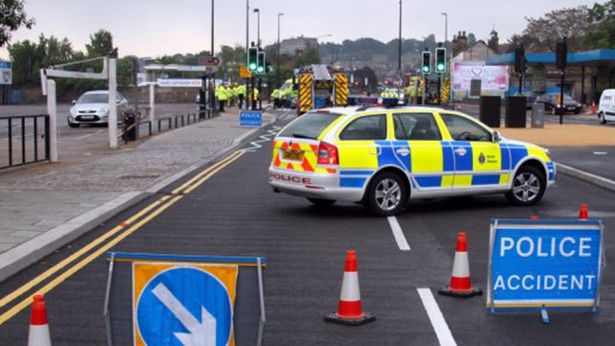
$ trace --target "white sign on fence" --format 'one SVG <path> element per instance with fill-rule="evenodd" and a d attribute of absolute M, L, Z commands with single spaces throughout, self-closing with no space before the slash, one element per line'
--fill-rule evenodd
<path fill-rule="evenodd" d="M 202 86 L 202 80 L 200 79 L 159 79 L 157 80 L 159 88 L 160 87 L 175 87 L 196 88 L 201 88 Z"/>
<path fill-rule="evenodd" d="M 0 85 L 11 85 L 12 83 L 12 63 L 8 61 L 0 61 Z"/>

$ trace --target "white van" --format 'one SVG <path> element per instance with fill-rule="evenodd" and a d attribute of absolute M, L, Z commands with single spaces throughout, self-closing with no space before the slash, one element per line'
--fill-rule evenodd
<path fill-rule="evenodd" d="M 598 112 L 598 116 L 600 123 L 604 124 L 608 121 L 615 121 L 615 89 L 607 89 L 603 91 L 603 92 L 600 98 Z"/>

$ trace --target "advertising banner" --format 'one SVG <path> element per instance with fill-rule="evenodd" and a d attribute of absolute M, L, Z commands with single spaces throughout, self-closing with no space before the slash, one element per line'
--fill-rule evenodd
<path fill-rule="evenodd" d="M 488 66 L 482 61 L 453 61 L 452 75 L 453 83 L 453 89 L 469 91 L 471 90 L 472 80 L 481 80 L 481 90 L 490 92 L 497 91 L 504 91 L 508 89 L 508 75 L 507 66 Z"/>

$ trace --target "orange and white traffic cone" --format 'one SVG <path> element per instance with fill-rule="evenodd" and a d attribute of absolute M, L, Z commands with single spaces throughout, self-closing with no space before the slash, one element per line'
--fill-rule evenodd
<path fill-rule="evenodd" d="M 339 303 L 337 312 L 329 314 L 324 317 L 325 321 L 340 324 L 356 326 L 368 323 L 374 321 L 376 317 L 364 311 L 363 313 L 360 295 L 356 253 L 355 250 L 348 250 L 346 254 L 345 266 Z"/>
<path fill-rule="evenodd" d="M 467 237 L 465 232 L 458 232 L 453 267 L 449 286 L 439 290 L 439 294 L 449 296 L 465 298 L 480 295 L 482 295 L 482 290 L 472 286 L 470 274 L 467 246 Z"/>
<path fill-rule="evenodd" d="M 588 218 L 588 205 L 584 203 L 580 205 L 579 212 L 579 217 L 577 217 L 581 220 L 587 220 Z"/>
<path fill-rule="evenodd" d="M 34 295 L 31 310 L 31 318 L 28 339 L 28 346 L 51 346 L 51 341 L 48 324 L 47 315 L 44 298 L 43 295 Z"/>
<path fill-rule="evenodd" d="M 592 114 L 595 114 L 593 115 L 597 114 L 597 106 L 595 101 L 592 101 Z"/>

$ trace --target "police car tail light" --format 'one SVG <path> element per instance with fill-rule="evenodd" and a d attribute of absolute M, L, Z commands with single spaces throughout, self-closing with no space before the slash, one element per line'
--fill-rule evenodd
<path fill-rule="evenodd" d="M 318 164 L 329 165 L 338 165 L 338 151 L 337 147 L 333 145 L 326 142 L 320 142 L 318 149 Z"/>

